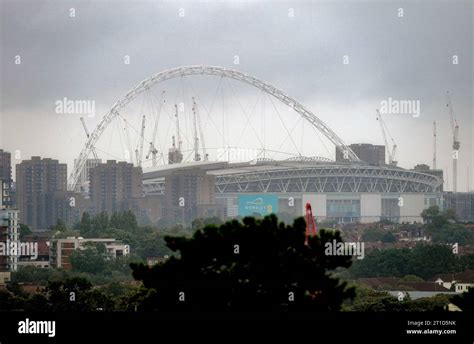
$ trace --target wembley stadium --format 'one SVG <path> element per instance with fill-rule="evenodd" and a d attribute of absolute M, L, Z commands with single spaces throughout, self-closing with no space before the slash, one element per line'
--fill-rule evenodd
<path fill-rule="evenodd" d="M 314 216 L 320 221 L 329 219 L 341 222 L 360 222 L 365 223 L 379 221 L 383 219 L 399 222 L 421 222 L 421 211 L 431 205 L 442 205 L 442 178 L 433 174 L 391 166 L 374 166 L 363 162 L 357 163 L 337 162 L 322 158 L 302 158 L 279 161 L 264 159 L 246 163 L 206 162 L 176 164 L 144 172 L 144 189 L 146 194 L 165 194 L 165 177 L 181 171 L 202 171 L 214 180 L 217 203 L 224 207 L 226 216 L 231 217 L 251 215 L 257 213 L 264 215 L 271 213 L 285 213 L 297 216 L 303 215 L 305 203 L 311 202 Z M 258 206 L 248 208 L 248 204 L 257 200 L 262 203 Z"/>
<path fill-rule="evenodd" d="M 377 145 L 364 143 L 347 145 L 328 125 L 301 103 L 270 83 L 240 71 L 214 66 L 184 66 L 160 72 L 140 82 L 115 103 L 102 119 L 91 134 L 87 132 L 87 140 L 77 159 L 70 177 L 70 190 L 75 190 L 96 162 L 88 158 L 97 151 L 104 152 L 99 141 L 109 141 L 114 138 L 112 129 L 115 125 L 124 142 L 115 145 L 118 151 L 107 154 L 132 163 L 143 170 L 143 201 L 147 210 L 155 209 L 155 218 L 168 217 L 169 223 L 187 217 L 187 222 L 197 217 L 216 216 L 228 218 L 251 215 L 265 215 L 271 213 L 299 216 L 303 214 L 306 203 L 311 203 L 315 217 L 321 221 L 328 220 L 340 222 L 372 222 L 386 219 L 396 222 L 421 222 L 421 211 L 432 204 L 442 206 L 443 171 L 430 169 L 427 165 L 418 165 L 411 169 L 397 167 L 395 142 L 392 138 L 393 146 L 388 143 L 388 131 L 379 112 L 378 118 L 386 145 Z M 236 112 L 227 114 L 211 113 L 217 97 L 210 99 L 211 106 L 206 107 L 204 99 L 191 83 L 188 88 L 194 89 L 191 95 L 184 95 L 184 81 L 192 77 L 200 78 L 198 89 L 213 88 L 205 82 L 217 77 L 222 93 L 225 85 L 231 99 L 238 97 L 239 93 L 247 94 L 248 90 L 241 89 L 237 92 L 238 84 L 257 91 L 257 102 L 262 104 L 260 114 L 244 108 L 238 99 L 235 103 Z M 229 147 L 232 140 L 260 146 L 263 153 L 255 158 L 237 162 L 224 159 L 222 154 L 213 154 L 212 147 L 220 144 Z M 314 141 L 320 136 L 334 147 L 335 159 L 319 157 L 305 157 L 304 147 L 320 147 Z M 292 155 L 286 158 L 269 158 L 266 154 L 273 139 L 276 152 L 288 138 L 295 148 Z M 295 142 L 295 127 L 301 123 L 301 134 L 306 125 L 311 134 L 305 143 L 301 136 L 301 150 Z M 175 94 L 183 94 L 183 101 L 168 102 L 166 98 L 173 80 L 177 81 Z M 217 127 L 212 117 L 222 116 L 222 127 Z M 272 118 L 270 129 L 266 128 L 266 118 Z M 148 153 L 143 149 L 147 142 L 149 146 Z M 188 108 L 185 101 L 193 100 Z M 263 139 L 258 138 L 258 133 L 263 133 Z M 225 108 L 222 98 L 222 113 Z M 276 124 L 281 124 L 277 133 Z M 149 126 L 150 117 L 154 124 Z M 135 132 L 136 138 L 129 138 Z"/>

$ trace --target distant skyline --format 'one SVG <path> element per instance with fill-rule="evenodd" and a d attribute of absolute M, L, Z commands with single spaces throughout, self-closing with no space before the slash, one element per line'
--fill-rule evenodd
<path fill-rule="evenodd" d="M 86 139 L 78 115 L 55 114 L 55 102 L 64 98 L 94 100 L 96 116 L 86 120 L 91 131 L 108 109 L 130 89 L 142 80 L 163 70 L 184 65 L 216 65 L 241 71 L 260 78 L 277 86 L 310 109 L 347 143 L 384 144 L 376 117 L 374 110 L 390 99 L 419 101 L 419 116 L 387 113 L 384 118 L 398 146 L 399 167 L 410 168 L 419 163 L 432 164 L 432 122 L 438 123 L 437 167 L 446 170 L 450 189 L 452 186 L 451 133 L 445 91 L 450 90 L 460 130 L 461 145 L 458 169 L 458 191 L 467 191 L 467 167 L 471 170 L 470 189 L 474 188 L 473 40 L 473 1 L 361 2 L 348 1 L 282 2 L 245 1 L 209 2 L 96 1 L 4 1 L 0 1 L 0 90 L 0 148 L 12 152 L 12 165 L 18 163 L 13 152 L 20 150 L 22 160 L 35 156 L 50 157 L 68 164 L 68 174 Z M 124 64 L 124 56 L 130 56 L 130 64 Z"/>

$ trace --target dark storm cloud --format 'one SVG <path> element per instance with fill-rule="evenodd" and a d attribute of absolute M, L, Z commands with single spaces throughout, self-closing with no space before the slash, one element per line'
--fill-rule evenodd
<path fill-rule="evenodd" d="M 362 2 L 345 1 L 337 2 L 204 2 L 200 3 L 99 1 L 3 1 L 1 7 L 1 28 L 2 146 L 13 151 L 18 147 L 27 154 L 53 155 L 71 162 L 70 152 L 63 149 L 65 139 L 70 141 L 70 148 L 78 152 L 83 141 L 83 134 L 76 118 L 59 119 L 54 112 L 54 101 L 66 97 L 78 99 L 95 99 L 99 112 L 104 111 L 137 82 L 159 71 L 181 65 L 200 64 L 217 65 L 238 69 L 273 83 L 312 109 L 348 143 L 366 138 L 365 132 L 378 130 L 373 111 L 387 97 L 421 100 L 421 117 L 394 116 L 386 118 L 400 146 L 400 162 L 407 168 L 417 162 L 429 163 L 431 155 L 431 122 L 436 119 L 440 124 L 440 162 L 449 166 L 449 126 L 445 103 L 445 91 L 451 89 L 461 129 L 462 153 L 461 172 L 468 164 L 473 165 L 472 112 L 472 1 Z M 29 140 L 33 133 L 40 142 L 34 152 Z M 38 126 L 49 134 L 57 131 L 58 135 L 39 135 Z M 22 65 L 14 65 L 15 55 L 21 55 Z M 131 65 L 123 64 L 124 55 L 130 55 Z M 459 65 L 452 65 L 452 55 L 459 56 Z M 69 18 L 70 7 L 76 10 L 76 18 Z M 241 63 L 236 67 L 232 61 L 237 54 Z M 349 55 L 349 64 L 343 65 L 343 55 Z M 184 18 L 179 16 L 180 7 L 185 10 Z M 398 8 L 403 8 L 403 17 L 398 17 Z M 294 18 L 288 15 L 293 8 Z"/>

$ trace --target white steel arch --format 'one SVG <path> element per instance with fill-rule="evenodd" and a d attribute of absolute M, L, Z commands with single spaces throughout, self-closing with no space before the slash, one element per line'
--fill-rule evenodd
<path fill-rule="evenodd" d="M 267 93 L 292 108 L 324 135 L 337 147 L 342 151 L 349 161 L 355 162 L 360 160 L 357 156 L 337 135 L 334 131 L 330 128 L 313 113 L 306 108 L 300 103 L 281 90 L 269 83 L 252 76 L 239 71 L 215 66 L 195 65 L 197 66 L 184 66 L 160 72 L 151 77 L 144 80 L 138 84 L 117 101 L 107 113 L 88 138 L 84 146 L 70 175 L 69 182 L 69 190 L 74 190 L 81 172 L 89 155 L 94 148 L 97 141 L 115 116 L 117 116 L 120 110 L 134 99 L 135 97 L 156 84 L 167 80 L 179 77 L 195 75 L 205 75 L 225 77 L 239 81 L 255 87 Z"/>

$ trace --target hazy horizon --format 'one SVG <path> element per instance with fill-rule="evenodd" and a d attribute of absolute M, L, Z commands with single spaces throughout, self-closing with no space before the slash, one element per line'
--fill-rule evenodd
<path fill-rule="evenodd" d="M 448 1 L 407 3 L 386 1 L 357 3 L 352 1 L 328 2 L 200 2 L 114 2 L 42 1 L 0 1 L 1 68 L 0 73 L 0 148 L 11 152 L 14 178 L 15 151 L 20 150 L 22 160 L 33 156 L 50 157 L 68 164 L 68 174 L 86 139 L 78 114 L 55 114 L 55 102 L 64 99 L 95 100 L 95 118 L 84 118 L 91 132 L 113 104 L 141 81 L 161 71 L 185 65 L 215 65 L 247 73 L 275 85 L 311 110 L 347 143 L 385 144 L 374 111 L 387 99 L 420 101 L 419 117 L 403 114 L 385 114 L 384 119 L 398 147 L 399 166 L 407 168 L 423 163 L 431 166 L 433 153 L 432 122 L 437 121 L 437 154 L 438 168 L 444 169 L 452 189 L 451 130 L 445 91 L 450 90 L 454 109 L 460 128 L 460 143 L 458 174 L 458 191 L 467 191 L 467 170 L 470 165 L 470 189 L 474 189 L 474 146 L 472 6 L 472 1 Z M 304 155 L 321 155 L 334 159 L 333 147 L 327 148 L 313 135 L 293 144 L 303 148 Z M 228 116 L 237 121 L 236 113 L 241 112 L 229 94 L 221 100 L 228 104 Z M 251 104 L 257 96 L 243 87 L 238 93 L 242 103 Z M 196 86 L 199 92 L 211 94 L 216 86 L 203 82 Z M 270 141 L 275 128 L 271 122 L 262 134 Z M 110 146 L 119 146 L 110 132 Z M 169 137 L 163 133 L 163 142 L 169 145 Z M 130 64 L 124 64 L 124 56 L 130 56 Z M 17 56 L 21 56 L 21 64 L 15 64 Z M 232 125 L 226 134 L 232 138 Z M 208 136 L 219 136 L 209 129 Z M 457 56 L 458 64 L 453 64 L 453 55 Z M 259 131 L 257 119 L 252 125 Z M 403 17 L 399 16 L 399 8 L 403 8 Z M 342 63 L 346 54 L 349 64 Z M 76 17 L 70 17 L 72 7 Z M 293 135 L 298 140 L 296 129 Z"/>

